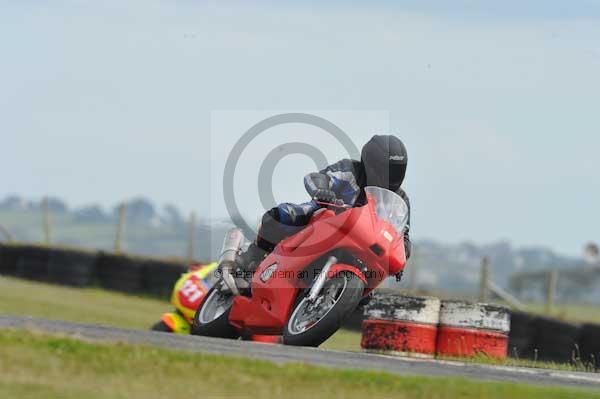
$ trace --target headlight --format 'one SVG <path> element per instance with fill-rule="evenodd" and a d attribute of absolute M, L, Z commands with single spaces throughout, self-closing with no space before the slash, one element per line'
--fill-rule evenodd
<path fill-rule="evenodd" d="M 271 278 L 273 274 L 276 270 L 278 266 L 276 263 L 268 267 L 262 272 L 260 276 L 260 280 L 264 283 L 265 283 Z"/>

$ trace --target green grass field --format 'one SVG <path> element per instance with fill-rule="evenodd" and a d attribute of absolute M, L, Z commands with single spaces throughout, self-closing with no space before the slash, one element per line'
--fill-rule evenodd
<path fill-rule="evenodd" d="M 126 328 L 148 329 L 153 324 L 158 321 L 162 313 L 172 310 L 172 306 L 167 302 L 145 297 L 132 296 L 98 289 L 65 287 L 0 276 L 0 314 L 34 316 L 52 319 L 86 323 L 91 323 Z M 530 367 L 576 371 L 586 371 L 586 368 L 578 368 L 574 366 L 514 359 L 500 360 L 479 357 L 474 359 L 460 360 L 496 365 Z M 320 347 L 320 348 L 347 351 L 360 351 L 361 335 L 356 332 L 340 330 Z"/>
<path fill-rule="evenodd" d="M 341 398 L 400 398 L 521 399 L 585 399 L 600 398 L 600 392 L 574 390 L 507 384 L 474 382 L 462 379 L 411 377 L 372 372 L 335 370 L 303 365 L 276 365 L 269 362 L 180 352 L 135 345 L 90 343 L 62 337 L 56 337 L 26 332 L 0 331 L 0 398 L 22 399 L 37 398 L 53 399 L 78 398 L 94 399 L 105 398 L 150 399 L 202 397 L 211 398 L 315 398 L 320 397 Z"/>
<path fill-rule="evenodd" d="M 526 398 L 561 398 L 574 397 L 572 392 L 494 384 L 484 384 L 452 379 L 399 378 L 382 374 L 332 371 L 306 366 L 276 366 L 268 363 L 211 356 L 192 355 L 139 346 L 82 343 L 65 338 L 50 337 L 32 333 L 0 332 L 0 398 L 18 398 L 41 397 L 47 398 L 90 397 L 152 398 L 166 396 L 166 392 L 183 395 L 195 392 L 185 380 L 196 381 L 199 375 L 211 382 L 206 392 L 212 396 L 243 397 L 248 391 L 239 387 L 249 384 L 265 398 L 276 397 L 276 393 L 287 392 L 287 384 L 293 387 L 297 397 L 305 397 L 322 386 L 325 377 L 336 382 L 329 386 L 323 386 L 324 392 L 336 397 L 357 397 L 361 396 L 413 398 Z M 0 281 L 0 314 L 36 316 L 54 319 L 121 327 L 146 329 L 156 321 L 163 312 L 171 310 L 171 305 L 165 301 L 110 292 L 98 289 L 63 287 L 1 276 Z M 341 330 L 324 344 L 323 348 L 341 350 L 360 350 L 360 334 Z M 221 376 L 231 371 L 233 381 L 242 381 L 244 384 L 228 384 Z M 274 391 L 261 385 L 271 380 L 276 381 Z M 591 393 L 577 393 L 577 398 L 594 397 Z M 511 360 L 500 364 L 529 365 Z M 304 383 L 295 374 L 311 379 Z M 111 382 L 106 386 L 97 381 L 106 379 Z M 156 370 L 148 373 L 144 370 L 155 366 Z M 484 359 L 475 361 L 497 363 Z M 356 381 L 362 381 L 359 388 Z"/>
<path fill-rule="evenodd" d="M 550 313 L 546 312 L 545 305 L 539 304 L 528 304 L 527 307 L 531 312 L 541 315 L 554 317 L 565 321 L 581 323 L 595 323 L 600 324 L 600 306 L 596 305 L 576 304 L 560 304 L 553 307 Z"/>
<path fill-rule="evenodd" d="M 91 323 L 126 328 L 149 329 L 151 325 L 158 321 L 162 313 L 173 310 L 169 302 L 148 298 L 128 295 L 96 289 L 71 288 L 0 276 L 0 314 L 27 316 L 33 316 L 84 323 Z M 346 331 L 340 331 L 324 344 L 322 348 L 341 350 L 360 350 L 360 334 Z"/>
<path fill-rule="evenodd" d="M 0 314 L 35 316 L 40 317 L 86 323 L 93 323 L 126 328 L 148 328 L 159 319 L 162 314 L 172 308 L 167 302 L 153 299 L 136 297 L 97 289 L 88 289 L 72 288 L 34 282 L 19 279 L 0 276 Z"/>

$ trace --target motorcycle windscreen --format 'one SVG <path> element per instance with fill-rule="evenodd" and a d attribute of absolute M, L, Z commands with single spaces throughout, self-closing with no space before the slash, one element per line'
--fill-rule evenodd
<path fill-rule="evenodd" d="M 378 187 L 370 186 L 365 188 L 368 200 L 375 202 L 375 209 L 378 217 L 392 225 L 398 234 L 398 235 L 402 235 L 406 226 L 408 221 L 409 209 L 405 201 L 397 194 L 389 190 Z"/>

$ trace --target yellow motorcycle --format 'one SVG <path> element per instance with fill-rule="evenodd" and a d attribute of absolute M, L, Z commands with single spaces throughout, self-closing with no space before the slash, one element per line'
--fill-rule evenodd
<path fill-rule="evenodd" d="M 182 275 L 175 285 L 171 297 L 171 302 L 175 308 L 174 312 L 164 313 L 159 321 L 150 328 L 154 331 L 182 334 L 189 334 L 195 313 L 202 299 L 213 285 L 216 280 L 214 273 L 218 266 L 217 262 L 206 265 L 192 265 L 189 272 Z"/>

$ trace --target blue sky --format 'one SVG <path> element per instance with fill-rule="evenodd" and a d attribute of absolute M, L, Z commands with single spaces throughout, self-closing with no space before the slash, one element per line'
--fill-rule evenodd
<path fill-rule="evenodd" d="M 375 131 L 390 130 L 405 140 L 411 155 L 406 187 L 413 201 L 413 235 L 453 242 L 469 239 L 479 243 L 506 238 L 519 245 L 547 245 L 565 253 L 578 254 L 587 240 L 600 241 L 600 186 L 598 182 L 600 135 L 600 1 L 508 1 L 498 4 L 464 1 L 381 1 L 362 6 L 343 3 L 260 2 L 255 4 L 182 1 L 114 1 L 0 2 L 0 129 L 2 136 L 0 164 L 0 196 L 15 193 L 34 198 L 49 193 L 66 198 L 73 206 L 96 202 L 107 205 L 138 195 L 196 210 L 208 218 L 226 214 L 218 185 L 228 148 L 252 123 L 269 114 L 286 111 L 311 111 L 333 118 L 359 146 Z M 246 203 L 244 211 L 250 219 L 259 216 L 255 179 L 263 156 L 281 143 L 306 140 L 320 147 L 332 162 L 345 153 L 320 132 L 291 125 L 250 148 L 242 173 L 250 174 L 237 185 Z M 281 161 L 273 182 L 277 200 L 303 201 L 302 176 L 313 168 L 311 160 L 296 155 Z"/>

